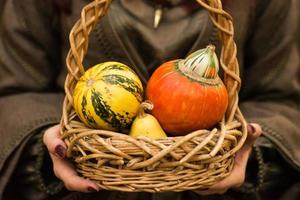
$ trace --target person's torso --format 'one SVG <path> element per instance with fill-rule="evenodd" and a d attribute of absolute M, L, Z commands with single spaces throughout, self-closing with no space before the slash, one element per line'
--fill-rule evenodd
<path fill-rule="evenodd" d="M 183 58 L 190 53 L 204 47 L 209 44 L 213 44 L 217 46 L 218 53 L 220 56 L 221 43 L 218 37 L 218 31 L 210 19 L 209 12 L 196 3 L 186 5 L 164 8 L 162 18 L 158 28 L 153 27 L 154 14 L 156 9 L 155 5 L 146 0 L 140 1 L 121 0 L 113 2 L 109 9 L 107 14 L 103 17 L 89 36 L 89 48 L 84 60 L 84 66 L 87 68 L 99 63 L 107 61 L 118 61 L 126 64 L 135 70 L 145 85 L 153 71 L 161 64 L 169 60 Z M 252 1 L 241 2 L 237 0 L 227 1 L 225 8 L 233 17 L 235 30 L 235 39 L 238 49 L 238 58 L 241 70 L 243 67 L 243 51 L 248 35 L 251 31 L 251 26 L 254 6 Z M 61 18 L 62 63 L 65 64 L 65 59 L 69 49 L 69 43 L 68 36 L 71 29 L 74 24 L 80 17 L 81 9 L 87 4 L 86 0 L 71 1 L 71 14 L 62 13 Z M 66 71 L 66 67 L 64 67 L 59 75 L 58 84 L 62 87 L 65 79 Z"/>

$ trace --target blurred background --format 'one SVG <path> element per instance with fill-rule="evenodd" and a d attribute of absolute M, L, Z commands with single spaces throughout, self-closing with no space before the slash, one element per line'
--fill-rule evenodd
<path fill-rule="evenodd" d="M 295 0 L 297 3 L 298 13 L 297 11 L 298 15 L 299 22 L 298 25 L 298 30 L 299 30 L 297 35 L 298 41 L 298 45 L 300 49 L 300 0 Z M 6 0 L 0 0 L 0 13 L 2 13 L 3 5 L 5 1 Z"/>
<path fill-rule="evenodd" d="M 298 14 L 299 23 L 298 24 L 298 30 L 299 30 L 297 34 L 298 42 L 299 52 L 300 50 L 300 0 L 293 0 L 297 2 Z M 5 1 L 6 0 L 0 0 L 0 13 L 2 13 L 3 5 Z"/>
<path fill-rule="evenodd" d="M 297 33 L 298 41 L 298 46 L 300 51 L 300 0 L 296 0 L 297 4 L 298 12 L 297 11 L 298 15 L 298 20 L 299 18 L 298 25 L 298 35 Z"/>

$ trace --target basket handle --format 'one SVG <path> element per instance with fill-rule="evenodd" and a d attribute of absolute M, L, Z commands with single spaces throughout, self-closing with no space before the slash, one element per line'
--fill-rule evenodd
<path fill-rule="evenodd" d="M 209 11 L 211 20 L 218 29 L 219 33 L 219 37 L 222 43 L 222 47 L 220 59 L 220 64 L 224 71 L 224 83 L 227 89 L 229 96 L 228 102 L 229 102 L 226 114 L 226 122 L 232 121 L 238 108 L 238 93 L 240 89 L 241 82 L 239 74 L 239 66 L 236 55 L 237 53 L 237 48 L 233 38 L 234 32 L 232 17 L 226 12 L 222 8 L 221 0 L 196 0 L 200 5 Z M 64 106 L 64 114 L 68 113 L 67 110 L 71 109 L 70 103 L 66 103 L 66 101 L 73 102 L 72 94 L 76 83 L 85 70 L 82 62 L 87 52 L 89 40 L 89 35 L 99 20 L 105 15 L 112 0 L 95 0 L 84 7 L 81 13 L 81 19 L 78 20 L 71 30 L 69 38 L 71 47 L 66 59 L 66 62 L 68 70 L 68 74 L 65 83 L 65 90 L 66 94 L 65 104 L 70 106 Z"/>

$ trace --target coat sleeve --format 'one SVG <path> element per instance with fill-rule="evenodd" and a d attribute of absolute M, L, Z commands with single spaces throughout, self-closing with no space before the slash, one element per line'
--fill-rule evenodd
<path fill-rule="evenodd" d="M 296 1 L 292 0 L 283 1 L 279 0 L 270 0 L 266 5 L 264 9 L 256 13 L 256 19 L 253 28 L 253 32 L 246 46 L 246 56 L 245 70 L 242 75 L 243 87 L 240 96 L 241 108 L 248 122 L 258 122 L 263 128 L 263 134 L 276 148 L 286 160 L 295 168 L 300 170 L 300 149 L 299 145 L 300 137 L 300 76 L 299 53 L 297 46 L 296 32 L 298 25 Z"/>
<path fill-rule="evenodd" d="M 60 64 L 58 40 L 56 36 L 54 11 L 48 1 L 32 0 L 26 0 L 22 1 L 14 0 L 6 0 L 1 14 L 0 51 L 0 147 L 0 199 L 2 199 L 3 191 L 12 175 L 25 144 L 34 132 L 42 128 L 59 122 L 61 115 L 61 109 L 63 93 L 56 90 L 55 82 Z"/>

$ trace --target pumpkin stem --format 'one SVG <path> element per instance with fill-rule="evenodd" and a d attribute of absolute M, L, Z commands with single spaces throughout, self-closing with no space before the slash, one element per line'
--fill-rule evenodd
<path fill-rule="evenodd" d="M 198 80 L 202 78 L 210 79 L 214 79 L 217 77 L 219 69 L 219 64 L 218 59 L 215 53 L 215 46 L 210 44 L 206 48 L 202 49 L 199 50 L 189 55 L 186 59 L 179 61 L 179 67 L 182 72 L 188 76 L 194 79 Z"/>
<path fill-rule="evenodd" d="M 145 117 L 145 110 L 152 110 L 154 107 L 154 105 L 148 100 L 145 101 L 140 104 L 140 105 L 138 113 L 138 117 L 142 118 Z"/>

